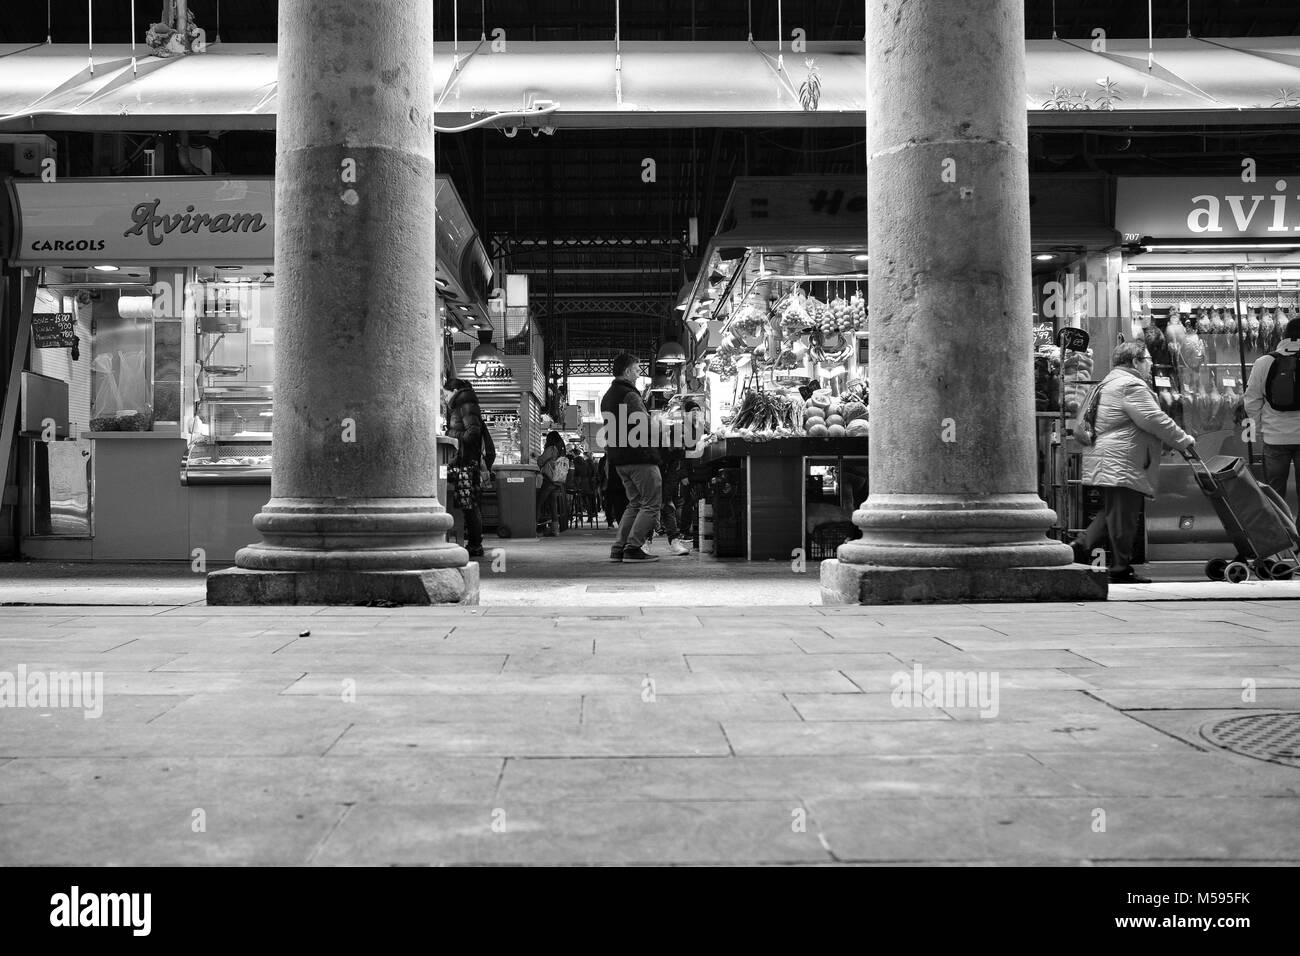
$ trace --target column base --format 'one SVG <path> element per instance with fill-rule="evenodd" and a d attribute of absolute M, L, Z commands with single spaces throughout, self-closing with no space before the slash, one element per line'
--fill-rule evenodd
<path fill-rule="evenodd" d="M 963 568 L 885 567 L 844 563 L 837 559 L 821 561 L 820 582 L 823 605 L 964 604 L 968 603 L 1105 601 L 1108 595 L 1108 575 L 1087 565 L 1076 564 L 1057 567 Z"/>
<path fill-rule="evenodd" d="M 465 567 L 419 570 L 363 571 L 358 570 L 304 571 L 254 570 L 232 568 L 210 573 L 207 577 L 207 605 L 212 606 L 266 605 L 351 605 L 385 602 L 396 605 L 477 605 L 479 601 L 479 565 L 472 562 Z"/>

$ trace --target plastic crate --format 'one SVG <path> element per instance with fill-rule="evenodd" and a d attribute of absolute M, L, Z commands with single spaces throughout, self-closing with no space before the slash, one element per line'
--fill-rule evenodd
<path fill-rule="evenodd" d="M 818 561 L 837 557 L 837 549 L 841 544 L 860 537 L 860 529 L 850 521 L 845 522 L 830 522 L 817 526 L 809 537 L 808 550 L 808 560 Z"/>

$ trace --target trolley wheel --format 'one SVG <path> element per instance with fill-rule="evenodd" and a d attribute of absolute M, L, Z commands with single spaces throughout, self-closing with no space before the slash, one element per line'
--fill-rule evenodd
<path fill-rule="evenodd" d="M 1241 583 L 1247 581 L 1250 576 L 1250 569 L 1248 565 L 1240 561 L 1233 561 L 1228 564 L 1225 569 L 1225 576 L 1226 580 L 1232 583 Z"/>
<path fill-rule="evenodd" d="M 1229 563 L 1226 559 L 1220 558 L 1215 558 L 1207 562 L 1205 568 L 1205 572 L 1208 578 L 1215 581 L 1224 580 L 1225 575 L 1225 571 Z"/>
<path fill-rule="evenodd" d="M 1291 580 L 1295 572 L 1295 568 L 1283 561 L 1271 561 L 1269 570 L 1271 579 L 1278 581 L 1286 581 Z"/>
<path fill-rule="evenodd" d="M 510 527 L 504 524 L 499 524 L 496 531 L 497 537 L 506 539 L 511 538 L 512 534 Z"/>
<path fill-rule="evenodd" d="M 1274 562 L 1270 559 L 1260 559 L 1252 563 L 1256 574 L 1262 580 L 1271 580 L 1273 575 L 1272 573 Z"/>

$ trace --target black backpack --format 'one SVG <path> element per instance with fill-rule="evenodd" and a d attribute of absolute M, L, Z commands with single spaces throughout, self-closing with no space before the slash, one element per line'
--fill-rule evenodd
<path fill-rule="evenodd" d="M 1267 374 L 1264 391 L 1268 404 L 1277 411 L 1300 411 L 1300 382 L 1297 382 L 1297 376 L 1300 371 L 1300 354 L 1285 355 L 1277 352 L 1269 353 L 1274 360 Z"/>

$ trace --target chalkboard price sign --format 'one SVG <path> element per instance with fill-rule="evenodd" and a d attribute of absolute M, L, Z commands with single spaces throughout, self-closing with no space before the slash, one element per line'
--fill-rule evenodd
<path fill-rule="evenodd" d="M 76 341 L 74 317 L 72 313 L 47 313 L 32 315 L 32 333 L 37 348 L 71 348 Z"/>
<path fill-rule="evenodd" d="M 1076 328 L 1061 328 L 1057 334 L 1058 343 L 1063 351 L 1071 351 L 1082 352 L 1087 350 L 1090 338 L 1089 334 L 1084 330 Z"/>

